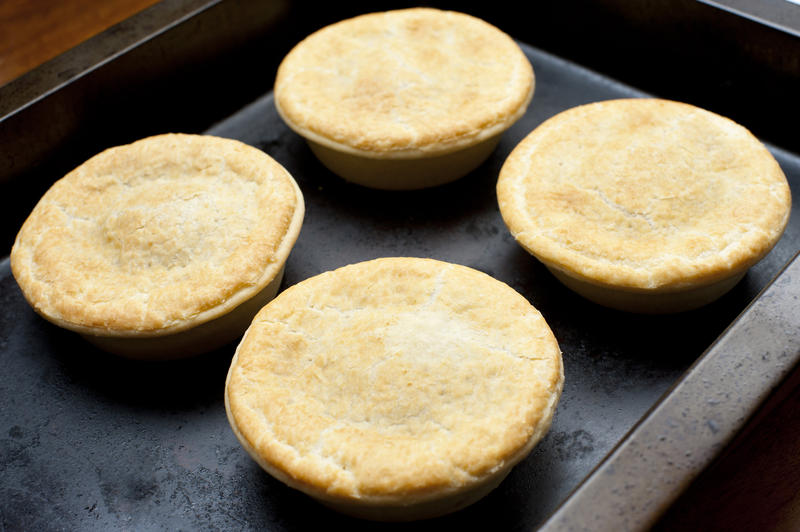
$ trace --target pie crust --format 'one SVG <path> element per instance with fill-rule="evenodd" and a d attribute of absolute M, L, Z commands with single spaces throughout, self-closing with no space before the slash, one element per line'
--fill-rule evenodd
<path fill-rule="evenodd" d="M 786 178 L 772 155 L 749 131 L 729 119 L 685 103 L 647 98 L 604 101 L 572 108 L 549 119 L 534 130 L 511 152 L 500 173 L 496 191 L 502 215 L 514 238 L 568 286 L 597 303 L 638 312 L 676 312 L 704 305 L 725 293 L 778 242 L 788 221 L 792 199 Z"/>
<path fill-rule="evenodd" d="M 525 457 L 548 429 L 563 386 L 563 369 L 558 343 L 539 312 L 509 286 L 471 268 L 429 259 L 383 258 L 347 266 L 315 276 L 287 289 L 260 311 L 236 351 L 227 379 L 225 401 L 231 427 L 245 449 L 269 474 L 338 510 L 359 517 L 378 520 L 408 520 L 432 517 L 457 510 L 484 496 L 501 481 L 515 464 Z"/>
<path fill-rule="evenodd" d="M 285 58 L 278 69 L 274 91 L 277 110 L 288 126 L 306 139 L 323 164 L 346 179 L 372 188 L 393 189 L 424 188 L 457 179 L 478 165 L 492 152 L 502 133 L 523 115 L 533 95 L 534 81 L 533 68 L 517 44 L 506 34 L 484 21 L 463 13 L 426 8 L 414 8 L 363 15 L 327 26 L 304 39 Z"/>
<path fill-rule="evenodd" d="M 82 334 L 105 349 L 128 356 L 146 358 L 182 357 L 218 347 L 240 336 L 258 310 L 278 289 L 285 262 L 299 232 L 304 212 L 302 193 L 286 170 L 262 151 L 234 140 L 199 135 L 165 134 L 109 149 L 93 157 L 55 183 L 41 199 L 19 231 L 11 253 L 11 269 L 28 302 L 41 316 L 60 326 Z"/>

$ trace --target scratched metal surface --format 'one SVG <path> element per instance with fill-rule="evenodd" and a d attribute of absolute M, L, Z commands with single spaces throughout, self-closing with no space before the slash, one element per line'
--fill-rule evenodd
<path fill-rule="evenodd" d="M 566 384 L 550 433 L 495 491 L 477 504 L 452 515 L 420 524 L 386 526 L 391 529 L 487 528 L 525 530 L 539 526 L 723 331 L 800 247 L 800 223 L 796 211 L 781 243 L 730 293 L 706 308 L 675 316 L 639 316 L 613 311 L 592 304 L 569 292 L 513 241 L 498 215 L 494 187 L 499 167 L 514 145 L 541 121 L 562 110 L 588 101 L 644 95 L 636 90 L 531 47 L 523 47 L 537 73 L 537 88 L 530 111 L 508 132 L 490 160 L 462 180 L 436 189 L 401 193 L 372 191 L 345 183 L 328 172 L 314 158 L 305 144 L 279 121 L 269 93 L 212 127 L 208 133 L 240 139 L 269 153 L 294 175 L 306 196 L 307 214 L 301 235 L 287 265 L 284 287 L 340 265 L 381 256 L 427 256 L 478 268 L 511 285 L 539 308 L 553 329 L 564 354 Z M 227 425 L 222 397 L 225 376 L 234 345 L 192 360 L 160 364 L 125 361 L 99 352 L 78 337 L 46 323 L 29 309 L 11 276 L 7 259 L 0 262 L 0 473 L 0 527 L 6 530 L 151 530 L 303 530 L 340 525 L 355 530 L 372 528 L 370 524 L 340 516 L 267 476 L 241 448 Z M 800 159 L 791 153 L 774 150 L 796 193 L 800 184 Z"/>

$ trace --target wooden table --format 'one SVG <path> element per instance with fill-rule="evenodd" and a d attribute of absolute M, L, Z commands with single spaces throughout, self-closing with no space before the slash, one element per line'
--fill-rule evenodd
<path fill-rule="evenodd" d="M 0 85 L 7 83 L 52 58 L 138 12 L 158 2 L 157 0 L 4 0 L 0 4 Z"/>

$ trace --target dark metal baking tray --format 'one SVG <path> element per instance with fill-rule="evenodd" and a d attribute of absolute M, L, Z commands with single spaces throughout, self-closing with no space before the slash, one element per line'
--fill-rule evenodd
<path fill-rule="evenodd" d="M 537 73 L 536 93 L 530 111 L 511 129 L 488 161 L 464 179 L 439 188 L 414 192 L 376 192 L 345 183 L 320 166 L 304 143 L 278 120 L 269 90 L 275 65 L 295 41 L 320 25 L 368 9 L 355 3 L 338 6 L 339 12 L 309 12 L 302 2 L 272 4 L 268 10 L 246 1 L 166 1 L 0 91 L 0 106 L 6 105 L 0 125 L 0 154 L 6 162 L 1 179 L 5 247 L 43 190 L 63 173 L 101 148 L 164 131 L 198 131 L 239 139 L 268 152 L 294 175 L 306 196 L 307 214 L 301 235 L 288 262 L 284 287 L 326 270 L 373 257 L 405 255 L 431 257 L 472 266 L 512 285 L 542 311 L 560 342 L 567 372 L 564 393 L 550 433 L 492 494 L 457 514 L 413 525 L 414 529 L 437 529 L 443 526 L 476 529 L 588 528 L 615 529 L 647 527 L 728 442 L 797 364 L 800 353 L 798 310 L 799 261 L 789 264 L 800 247 L 800 221 L 795 208 L 783 240 L 728 295 L 703 309 L 673 316 L 639 316 L 601 308 L 571 293 L 514 242 L 499 217 L 494 190 L 498 169 L 514 145 L 540 122 L 561 110 L 593 100 L 654 95 L 678 98 L 681 90 L 652 91 L 653 75 L 636 72 L 648 93 L 564 58 L 572 45 L 558 45 L 557 32 L 525 33 L 511 12 L 459 8 L 484 16 L 520 40 Z M 9 530 L 181 529 L 186 530 L 301 530 L 339 525 L 358 530 L 372 525 L 335 514 L 267 476 L 240 448 L 225 419 L 221 390 L 234 345 L 192 360 L 164 363 L 141 363 L 114 358 L 38 318 L 28 307 L 11 276 L 7 258 L 0 262 L 0 501 L 0 527 Z M 800 158 L 780 127 L 763 127 L 783 116 L 753 112 L 754 101 L 736 117 L 762 116 L 755 122 L 788 150 L 769 145 L 788 177 L 795 197 L 800 186 Z M 589 15 L 613 18 L 614 2 L 582 3 Z M 766 89 L 792 75 L 767 67 L 760 79 Z M 534 25 L 540 29 L 559 21 L 559 12 L 547 11 Z M 703 87 L 696 98 L 679 98 L 703 105 Z M 756 60 L 745 71 L 759 68 Z"/>

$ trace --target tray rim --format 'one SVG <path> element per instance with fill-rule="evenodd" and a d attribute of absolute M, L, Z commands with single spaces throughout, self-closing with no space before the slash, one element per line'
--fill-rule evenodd
<path fill-rule="evenodd" d="M 762 407 L 800 367 L 800 319 L 790 313 L 791 302 L 800 300 L 800 252 L 799 250 L 712 344 L 659 399 L 566 498 L 538 530 L 550 532 L 561 530 L 645 530 L 656 524 L 658 520 L 699 475 L 713 463 L 760 412 Z M 773 344 L 761 345 L 764 349 L 755 354 L 749 335 L 753 327 L 779 323 L 771 328 Z M 727 372 L 730 367 L 755 367 L 759 358 L 773 361 L 770 372 Z M 746 401 L 718 401 L 713 398 L 742 389 Z"/>
<path fill-rule="evenodd" d="M 731 13 L 795 36 L 800 38 L 800 4 L 789 0 L 783 0 L 778 2 L 761 0 L 697 0 L 708 5 Z"/>

